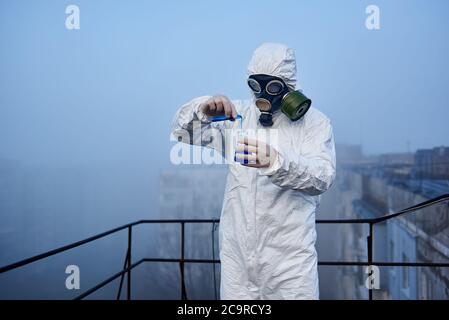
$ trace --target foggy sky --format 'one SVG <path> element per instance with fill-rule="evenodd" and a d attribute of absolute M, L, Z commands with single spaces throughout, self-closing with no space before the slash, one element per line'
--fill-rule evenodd
<path fill-rule="evenodd" d="M 406 151 L 408 141 L 412 150 L 446 144 L 449 131 L 447 124 L 449 93 L 447 86 L 449 78 L 448 3 L 444 1 L 376 1 L 381 13 L 381 29 L 373 32 L 365 28 L 365 8 L 371 1 L 346 1 L 344 6 L 334 1 L 289 1 L 275 5 L 271 2 L 224 1 L 220 4 L 203 1 L 188 2 L 110 1 L 75 1 L 81 12 L 81 30 L 65 30 L 65 7 L 74 1 L 1 1 L 0 14 L 0 156 L 30 163 L 84 164 L 103 163 L 131 165 L 156 170 L 169 164 L 169 123 L 175 111 L 183 103 L 198 95 L 222 93 L 234 98 L 248 98 L 250 94 L 245 82 L 247 64 L 253 50 L 264 41 L 284 42 L 296 49 L 300 83 L 315 105 L 331 118 L 337 143 L 362 143 L 366 153 Z"/>
<path fill-rule="evenodd" d="M 72 226 L 57 237 L 43 238 L 35 247 L 7 256 L 12 260 L 66 243 L 132 220 L 157 215 L 158 177 L 161 171 L 170 168 L 169 153 L 172 144 L 169 139 L 171 119 L 179 106 L 197 96 L 218 93 L 227 95 L 232 99 L 245 99 L 251 97 L 246 82 L 246 67 L 254 49 L 263 42 L 284 42 L 296 50 L 300 84 L 315 106 L 332 120 L 336 143 L 362 144 L 365 153 L 402 152 L 448 144 L 449 58 L 449 2 L 443 0 L 423 1 L 304 1 L 134 1 L 5 1 L 0 1 L 0 159 L 39 178 L 35 189 L 49 188 L 49 194 L 36 194 L 36 201 L 59 202 L 52 213 L 64 216 L 59 223 Z M 372 31 L 365 29 L 365 7 L 374 3 L 380 7 L 381 30 Z M 81 13 L 81 30 L 65 29 L 65 7 L 71 4 L 79 5 Z M 31 224 L 42 219 L 52 219 L 50 213 L 42 214 L 38 206 L 27 204 L 30 208 L 22 210 L 24 220 L 33 212 Z M 27 226 L 13 223 L 17 212 L 0 212 L 2 223 L 9 220 L 17 232 L 27 233 Z M 70 182 L 83 181 L 87 186 L 76 186 L 78 194 L 87 194 L 90 203 L 78 204 Z M 67 203 L 77 203 L 83 218 L 76 216 L 75 209 L 64 211 Z M 56 197 L 48 183 L 58 190 L 59 182 L 67 185 Z M 18 209 L 12 199 L 8 210 Z M 23 194 L 21 182 L 15 188 Z"/>

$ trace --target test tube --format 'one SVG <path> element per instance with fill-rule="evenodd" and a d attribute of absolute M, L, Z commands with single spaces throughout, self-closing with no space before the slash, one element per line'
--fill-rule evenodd
<path fill-rule="evenodd" d="M 243 119 L 241 115 L 237 115 L 236 118 L 229 117 L 225 115 L 220 115 L 222 116 L 215 116 L 210 118 L 211 121 L 214 122 L 229 120 L 233 121 L 236 120 L 241 120 Z"/>

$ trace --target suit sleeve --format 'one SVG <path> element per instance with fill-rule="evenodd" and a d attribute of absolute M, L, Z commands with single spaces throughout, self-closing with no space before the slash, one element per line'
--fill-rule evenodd
<path fill-rule="evenodd" d="M 211 96 L 203 96 L 194 99 L 180 107 L 172 120 L 171 133 L 174 138 L 179 141 L 184 143 L 212 148 L 222 153 L 224 149 L 224 126 L 223 122 L 211 122 L 205 114 L 200 109 L 200 105 L 207 100 Z"/>
<path fill-rule="evenodd" d="M 278 154 L 273 164 L 267 168 L 259 169 L 260 174 L 268 176 L 272 182 L 280 187 L 292 189 L 311 195 L 317 195 L 321 194 L 330 188 L 336 176 L 336 170 L 335 147 L 331 123 L 326 117 L 317 122 L 319 123 L 314 123 L 306 133 L 304 140 L 301 147 L 301 154 L 298 154 L 292 150 L 277 150 Z"/>

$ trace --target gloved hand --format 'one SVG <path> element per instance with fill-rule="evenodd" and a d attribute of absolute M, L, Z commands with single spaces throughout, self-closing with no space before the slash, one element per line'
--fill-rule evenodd
<path fill-rule="evenodd" d="M 209 116 L 214 116 L 225 115 L 228 117 L 235 119 L 237 116 L 237 112 L 235 107 L 232 103 L 226 96 L 220 95 L 215 95 L 200 105 L 200 111 Z"/>
<path fill-rule="evenodd" d="M 255 168 L 263 168 L 270 167 L 275 161 L 279 153 L 272 147 L 270 145 L 256 139 L 246 137 L 239 140 L 236 148 L 236 152 L 235 157 L 237 162 L 242 162 L 242 165 Z"/>

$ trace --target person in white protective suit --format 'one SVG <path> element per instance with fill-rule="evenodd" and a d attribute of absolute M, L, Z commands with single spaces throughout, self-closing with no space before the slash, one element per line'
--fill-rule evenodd
<path fill-rule="evenodd" d="M 248 162 L 230 164 L 221 215 L 219 235 L 221 267 L 221 299 L 319 299 L 315 223 L 315 212 L 320 200 L 320 195 L 332 185 L 336 174 L 335 163 L 335 149 L 331 122 L 323 113 L 310 106 L 302 117 L 293 121 L 278 109 L 280 103 L 269 99 L 283 90 L 292 91 L 298 89 L 296 81 L 296 61 L 294 51 L 283 44 L 266 43 L 255 50 L 248 67 L 248 82 L 253 94 L 253 100 L 230 100 L 224 96 L 205 96 L 196 98 L 181 107 L 175 115 L 172 126 L 172 134 L 182 142 L 209 147 L 223 152 L 223 145 L 220 138 L 226 139 L 226 129 L 239 127 L 238 121 L 211 122 L 211 116 L 224 114 L 234 119 L 238 114 L 243 116 L 243 129 L 278 130 L 275 145 L 251 137 L 241 140 L 237 150 L 248 152 L 237 154 L 237 158 Z M 195 121 L 201 123 L 199 135 L 194 133 Z M 267 99 L 259 98 L 266 90 L 269 94 Z M 207 197 L 206 189 L 203 197 Z"/>

